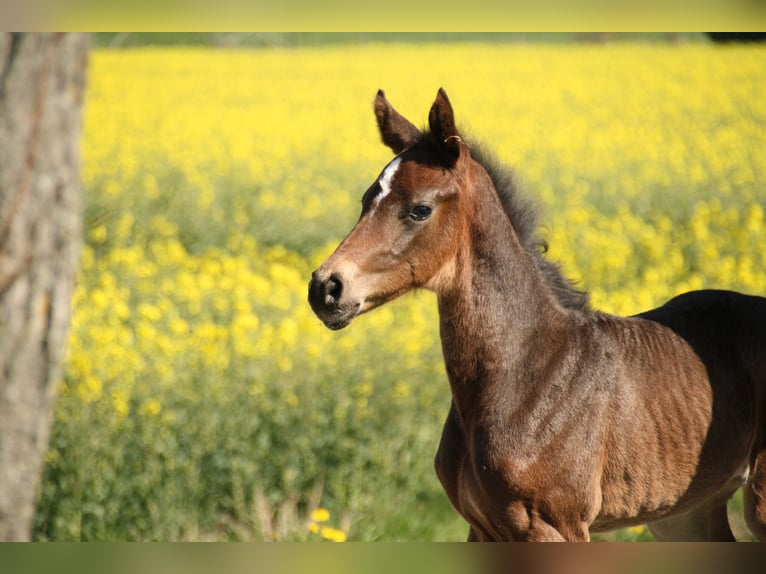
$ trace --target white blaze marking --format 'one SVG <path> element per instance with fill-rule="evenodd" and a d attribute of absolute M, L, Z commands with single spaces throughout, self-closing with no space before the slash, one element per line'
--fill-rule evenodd
<path fill-rule="evenodd" d="M 374 199 L 376 207 L 391 191 L 391 183 L 401 161 L 401 157 L 395 157 L 384 170 L 378 182 L 381 188 L 381 191 Z"/>

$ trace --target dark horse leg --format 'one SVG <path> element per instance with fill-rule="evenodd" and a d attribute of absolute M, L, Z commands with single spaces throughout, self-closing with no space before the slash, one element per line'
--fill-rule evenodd
<path fill-rule="evenodd" d="M 766 448 L 756 456 L 747 485 L 744 490 L 745 516 L 748 527 L 753 534 L 762 542 L 766 542 Z"/>
<path fill-rule="evenodd" d="M 766 344 L 761 343 L 750 356 L 749 366 L 750 378 L 758 383 L 760 411 L 759 415 L 760 425 L 759 434 L 751 455 L 750 474 L 744 490 L 744 512 L 747 525 L 752 534 L 761 542 L 766 542 Z M 757 318 L 760 329 L 760 338 L 752 337 L 753 340 L 766 341 L 766 311 Z"/>
<path fill-rule="evenodd" d="M 735 541 L 728 519 L 727 503 L 730 498 L 742 484 L 741 479 L 734 479 L 717 494 L 700 505 L 683 514 L 655 521 L 647 525 L 656 540 L 661 541 Z"/>

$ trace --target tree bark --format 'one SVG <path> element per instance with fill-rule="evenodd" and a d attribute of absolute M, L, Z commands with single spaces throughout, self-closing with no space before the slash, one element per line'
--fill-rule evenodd
<path fill-rule="evenodd" d="M 82 106 L 89 39 L 85 34 L 0 33 L 0 540 L 26 540 L 30 539 L 43 462 L 48 445 L 52 410 L 59 382 L 70 317 L 70 304 L 81 245 L 81 203 L 79 177 L 79 144 Z"/>

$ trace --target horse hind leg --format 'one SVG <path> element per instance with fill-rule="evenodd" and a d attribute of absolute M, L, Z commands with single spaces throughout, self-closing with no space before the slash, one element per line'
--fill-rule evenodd
<path fill-rule="evenodd" d="M 744 503 L 745 519 L 749 529 L 756 538 L 762 542 L 766 542 L 766 449 L 760 451 L 755 458 L 748 481 L 744 490 Z"/>
<path fill-rule="evenodd" d="M 730 497 L 741 486 L 741 481 L 737 480 L 725 489 L 702 504 L 683 514 L 669 517 L 646 524 L 657 541 L 728 541 L 732 542 L 736 540 L 729 525 L 727 504 Z"/>

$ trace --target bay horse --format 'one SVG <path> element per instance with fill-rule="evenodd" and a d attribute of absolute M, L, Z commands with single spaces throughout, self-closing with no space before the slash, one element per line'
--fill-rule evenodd
<path fill-rule="evenodd" d="M 436 472 L 453 506 L 470 525 L 468 540 L 588 541 L 591 533 L 646 523 L 657 540 L 734 540 L 727 518 L 727 500 L 744 484 L 745 521 L 757 539 L 766 540 L 766 298 L 713 290 L 684 293 L 658 308 L 632 317 L 618 317 L 591 309 L 586 295 L 564 278 L 557 265 L 545 259 L 534 206 L 517 192 L 511 173 L 458 132 L 448 95 L 440 89 L 430 110 L 427 129 L 421 131 L 391 107 L 381 90 L 373 105 L 382 141 L 396 154 L 363 196 L 361 215 L 355 227 L 312 276 L 309 286 L 309 305 L 329 329 L 342 329 L 358 316 L 417 287 L 433 291 L 437 295 L 442 347 L 452 398 L 435 461 Z"/>

